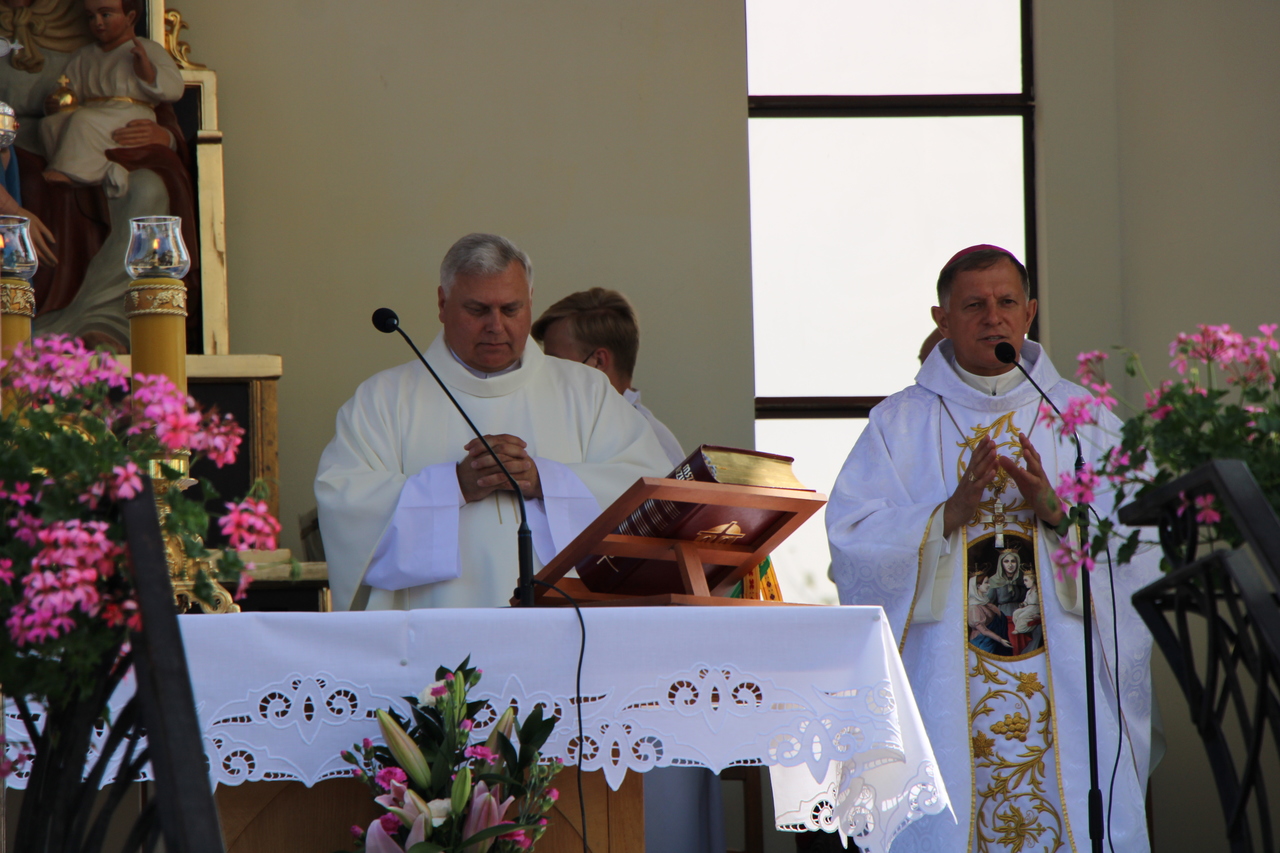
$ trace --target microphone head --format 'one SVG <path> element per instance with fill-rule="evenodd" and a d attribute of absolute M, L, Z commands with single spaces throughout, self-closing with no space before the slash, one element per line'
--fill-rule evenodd
<path fill-rule="evenodd" d="M 1013 345 L 1007 342 L 999 342 L 994 349 L 994 355 L 1001 363 L 1012 364 L 1017 361 L 1017 353 Z M 375 316 L 375 325 L 376 323 L 376 314 Z"/>
<path fill-rule="evenodd" d="M 375 310 L 372 316 L 372 322 L 375 328 L 384 333 L 391 333 L 396 331 L 399 325 L 398 316 L 394 310 L 383 307 Z"/>

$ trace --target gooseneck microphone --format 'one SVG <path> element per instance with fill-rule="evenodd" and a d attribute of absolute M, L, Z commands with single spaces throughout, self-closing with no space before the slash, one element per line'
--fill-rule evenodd
<path fill-rule="evenodd" d="M 534 585 L 532 561 L 532 541 L 531 530 L 528 523 L 525 499 L 519 485 L 487 441 L 411 339 L 400 326 L 398 316 L 392 309 L 383 307 L 375 310 L 372 316 L 373 325 L 378 331 L 389 334 L 397 331 L 405 340 L 483 445 L 496 462 L 514 490 L 520 508 L 521 520 L 517 535 L 518 547 L 519 583 L 516 591 L 520 606 L 534 606 Z"/>
<path fill-rule="evenodd" d="M 1102 853 L 1104 836 L 1103 805 L 1099 781 L 1098 750 L 1094 675 L 1093 634 L 1091 615 L 1093 611 L 1090 571 L 1081 569 L 1081 585 L 1085 608 L 1084 652 L 1085 663 L 1087 734 L 1090 768 L 1090 789 L 1088 797 L 1090 837 L 1094 853 Z M 1061 419 L 1062 413 L 1021 364 L 1014 346 L 1003 341 L 994 346 L 994 354 L 999 361 L 1016 366 Z M 1082 548 L 1087 546 L 1089 505 L 1084 504 L 1077 520 L 1079 540 Z M 1072 435 L 1076 448 L 1075 470 L 1078 476 L 1085 464 L 1081 443 L 1077 432 L 1073 428 Z"/>
<path fill-rule="evenodd" d="M 1006 364 L 1013 364 L 1027 379 L 1037 391 L 1041 397 L 1061 419 L 1062 413 L 1021 364 L 1016 350 L 1010 343 L 1002 341 L 995 346 L 994 353 L 998 360 Z M 1077 451 L 1075 466 L 1077 473 L 1081 470 L 1085 464 L 1080 440 L 1076 431 L 1072 429 L 1072 435 Z"/>

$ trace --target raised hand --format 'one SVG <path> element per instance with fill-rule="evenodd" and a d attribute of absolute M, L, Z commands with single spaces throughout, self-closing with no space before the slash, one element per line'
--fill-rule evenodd
<path fill-rule="evenodd" d="M 134 57 L 133 62 L 134 71 L 138 78 L 151 85 L 155 84 L 157 77 L 157 70 L 148 55 L 139 37 L 134 36 L 133 40 L 134 44 L 130 51 Z"/>
<path fill-rule="evenodd" d="M 998 456 L 998 464 L 1015 482 L 1020 492 L 1029 503 L 1038 517 L 1051 526 L 1056 526 L 1066 514 L 1058 497 L 1052 483 L 1043 468 L 1041 457 L 1025 434 L 1018 434 L 1025 467 L 1019 465 L 1013 458 Z"/>
<path fill-rule="evenodd" d="M 944 505 L 944 536 L 950 536 L 956 529 L 967 524 L 977 511 L 985 490 L 996 477 L 998 469 L 997 460 L 998 456 L 995 443 L 989 436 L 984 436 L 973 450 L 968 466 L 956 489 Z"/>

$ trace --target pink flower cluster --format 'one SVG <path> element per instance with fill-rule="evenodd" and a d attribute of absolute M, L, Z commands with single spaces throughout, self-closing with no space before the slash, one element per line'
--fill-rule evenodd
<path fill-rule="evenodd" d="M 1078 365 L 1076 375 L 1081 384 L 1088 388 L 1094 393 L 1097 405 L 1111 410 L 1115 407 L 1116 401 L 1111 393 L 1112 387 L 1111 383 L 1105 381 L 1103 363 L 1109 356 L 1105 353 L 1096 350 L 1090 352 L 1082 353 L 1077 356 Z"/>
<path fill-rule="evenodd" d="M 76 627 L 72 614 L 77 610 L 88 616 L 98 616 L 103 601 L 97 582 L 114 574 L 116 560 L 123 554 L 122 549 L 106 535 L 108 526 L 105 522 L 83 522 L 73 519 L 38 527 L 28 524 L 18 529 L 17 536 L 33 532 L 41 549 L 31 562 L 31 571 L 22 580 L 22 598 L 12 607 L 6 626 L 15 644 L 19 646 L 56 639 Z M 11 561 L 3 568 L 8 582 L 12 582 Z"/>
<path fill-rule="evenodd" d="M 1064 433 L 1071 433 L 1086 425 L 1092 425 L 1097 423 L 1096 410 L 1105 407 L 1101 398 L 1090 396 L 1071 397 L 1060 417 L 1048 403 L 1041 403 L 1038 414 L 1047 423 L 1054 426 Z"/>
<path fill-rule="evenodd" d="M 103 382 L 110 389 L 125 390 L 128 386 L 128 377 L 123 368 L 108 354 L 96 352 L 86 348 L 81 340 L 64 335 L 49 335 L 18 344 L 8 360 L 0 361 L 0 368 L 8 368 L 6 380 L 13 390 L 28 398 L 27 402 L 32 405 L 42 405 L 57 397 L 74 397 L 80 389 Z"/>
<path fill-rule="evenodd" d="M 219 521 L 221 531 L 228 539 L 232 547 L 237 550 L 275 550 L 277 541 L 276 536 L 282 529 L 279 523 L 270 513 L 267 505 L 264 501 L 247 498 L 239 503 L 226 503 L 227 513 Z"/>
<path fill-rule="evenodd" d="M 1195 334 L 1179 333 L 1170 345 L 1171 367 L 1181 375 L 1185 375 L 1190 359 L 1225 369 L 1230 373 L 1229 381 L 1242 385 L 1271 384 L 1276 380 L 1271 362 L 1272 355 L 1280 351 L 1280 344 L 1274 336 L 1279 324 L 1263 324 L 1258 327 L 1261 335 L 1248 338 L 1237 332 L 1233 332 L 1227 323 L 1219 326 L 1200 324 Z"/>
<path fill-rule="evenodd" d="M 125 464 L 114 466 L 111 473 L 90 484 L 78 499 L 81 503 L 85 503 L 91 508 L 97 508 L 103 497 L 108 497 L 112 500 L 126 500 L 137 495 L 142 490 L 141 471 L 132 460 L 127 460 Z"/>
<path fill-rule="evenodd" d="M 220 467 L 234 461 L 245 432 L 230 415 L 220 416 L 213 410 L 200 415 L 194 400 L 178 389 L 168 377 L 161 375 L 150 376 L 139 374 L 134 377 L 133 400 L 139 411 L 130 433 L 154 431 L 161 444 L 172 450 L 190 449 L 206 455 Z"/>
<path fill-rule="evenodd" d="M 1095 491 L 1101 484 L 1101 479 L 1090 464 L 1086 463 L 1079 472 L 1072 471 L 1062 472 L 1060 476 L 1058 495 L 1073 504 L 1091 504 L 1095 502 Z"/>
<path fill-rule="evenodd" d="M 1147 410 L 1152 419 L 1158 421 L 1162 420 L 1173 412 L 1173 406 L 1164 402 L 1164 397 L 1175 385 L 1174 380 L 1165 380 L 1156 388 L 1144 393 L 1144 403 Z"/>
<path fill-rule="evenodd" d="M 1221 515 L 1216 506 L 1216 496 L 1213 492 L 1195 496 L 1194 505 L 1196 509 L 1195 520 L 1202 524 L 1215 524 L 1221 521 Z M 1180 493 L 1181 503 L 1177 513 L 1180 517 L 1192 504 L 1185 493 Z"/>
<path fill-rule="evenodd" d="M 1069 538 L 1064 537 L 1061 541 L 1058 548 L 1052 556 L 1052 560 L 1057 568 L 1056 575 L 1058 580 L 1077 577 L 1081 570 L 1093 571 L 1095 562 L 1089 551 L 1088 546 L 1080 547 L 1071 542 Z"/>
<path fill-rule="evenodd" d="M 234 461 L 245 431 L 229 415 L 220 416 L 215 412 L 200 413 L 193 399 L 180 390 L 166 377 L 139 374 L 133 377 L 132 396 L 108 405 L 108 410 L 97 412 L 110 429 L 132 416 L 129 436 L 153 431 L 164 447 L 171 450 L 190 450 L 205 454 L 220 467 Z M 81 340 L 62 335 L 50 335 L 19 344 L 7 361 L 0 361 L 0 368 L 7 366 L 6 384 L 21 397 L 24 405 L 39 406 L 54 402 L 56 398 L 100 398 L 99 386 L 121 391 L 129 389 L 130 379 L 124 369 L 110 354 L 87 349 Z"/>

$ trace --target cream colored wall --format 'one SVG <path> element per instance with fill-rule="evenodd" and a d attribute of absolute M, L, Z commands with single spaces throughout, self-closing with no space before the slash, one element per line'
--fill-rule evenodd
<path fill-rule="evenodd" d="M 283 354 L 285 375 L 280 385 L 280 432 L 284 544 L 297 546 L 296 516 L 314 505 L 310 484 L 338 408 L 366 376 L 413 357 L 401 341 L 374 332 L 368 319 L 374 308 L 391 305 L 423 349 L 437 332 L 435 293 L 439 260 L 454 239 L 472 230 L 496 231 L 514 239 L 535 261 L 535 311 L 574 290 L 600 284 L 622 290 L 634 300 L 642 321 L 641 359 L 636 379 L 645 401 L 688 447 L 703 441 L 750 446 L 753 436 L 744 13 L 740 3 L 689 3 L 682 0 L 444 2 L 385 0 L 375 3 L 258 3 L 245 0 L 183 0 L 194 59 L 218 70 L 225 152 L 231 351 Z"/>
<path fill-rule="evenodd" d="M 1169 376 L 1167 346 L 1176 333 L 1203 323 L 1224 323 L 1252 332 L 1262 322 L 1280 322 L 1280 305 L 1274 272 L 1280 265 L 1280 162 L 1275 144 L 1280 137 L 1280 52 L 1280 6 L 1248 0 L 1040 0 L 1035 8 L 1041 269 L 1046 341 L 1061 368 L 1079 351 L 1121 344 L 1138 350 L 1156 382 Z M 1189 722 L 1186 703 L 1159 651 L 1152 667 L 1170 744 L 1168 756 L 1152 778 L 1156 853 L 1225 849 L 1224 823 L 1200 740 Z M 1139 399 L 1144 386 L 1130 381 L 1127 396 Z"/>

